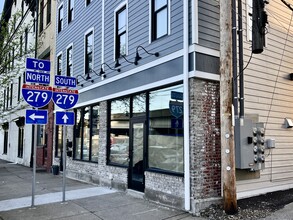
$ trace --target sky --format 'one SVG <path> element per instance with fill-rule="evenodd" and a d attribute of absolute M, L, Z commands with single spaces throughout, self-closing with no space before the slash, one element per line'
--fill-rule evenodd
<path fill-rule="evenodd" d="M 2 13 L 4 2 L 4 0 L 0 0 L 0 13 Z"/>

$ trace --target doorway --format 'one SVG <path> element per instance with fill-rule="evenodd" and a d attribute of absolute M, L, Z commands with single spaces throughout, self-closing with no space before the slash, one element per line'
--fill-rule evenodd
<path fill-rule="evenodd" d="M 144 180 L 145 162 L 145 152 L 145 147 L 146 143 L 145 139 L 146 135 L 145 127 L 145 119 L 143 118 L 139 118 L 137 119 L 131 119 L 130 128 L 129 159 L 128 182 L 129 188 L 138 191 L 144 192 L 145 184 Z"/>

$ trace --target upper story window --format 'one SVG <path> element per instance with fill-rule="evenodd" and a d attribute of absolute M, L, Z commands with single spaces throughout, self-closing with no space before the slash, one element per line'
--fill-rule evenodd
<path fill-rule="evenodd" d="M 70 46 L 67 50 L 67 60 L 66 62 L 67 76 L 72 76 L 73 74 L 73 61 L 72 46 Z"/>
<path fill-rule="evenodd" d="M 63 5 L 61 5 L 58 10 L 58 32 L 62 31 L 63 29 L 63 21 L 64 17 L 63 10 Z"/>
<path fill-rule="evenodd" d="M 155 40 L 160 38 L 168 34 L 169 23 L 168 21 L 169 17 L 168 6 L 168 1 L 170 0 L 152 0 L 152 35 L 152 40 Z"/>
<path fill-rule="evenodd" d="M 74 18 L 74 0 L 68 0 L 68 23 L 70 23 Z"/>
<path fill-rule="evenodd" d="M 47 0 L 47 21 L 46 19 L 47 26 L 51 21 L 51 0 Z"/>
<path fill-rule="evenodd" d="M 44 0 L 42 0 L 40 3 L 40 13 L 39 17 L 40 15 L 39 28 L 40 29 L 39 32 L 41 33 L 43 30 L 44 24 L 43 26 L 44 18 L 43 20 L 44 16 Z"/>
<path fill-rule="evenodd" d="M 90 31 L 90 32 L 86 34 L 85 39 L 85 74 L 88 74 L 92 68 L 93 64 L 93 31 Z"/>
<path fill-rule="evenodd" d="M 28 49 L 28 28 L 25 29 L 24 38 L 24 49 L 25 55 L 27 53 Z"/>
<path fill-rule="evenodd" d="M 19 41 L 19 50 L 20 58 L 22 56 L 23 52 L 23 37 L 21 34 Z"/>
<path fill-rule="evenodd" d="M 86 6 L 90 4 L 92 1 L 93 0 L 86 0 Z"/>
<path fill-rule="evenodd" d="M 61 75 L 62 73 L 62 53 L 58 55 L 57 58 L 57 75 Z"/>
<path fill-rule="evenodd" d="M 125 55 L 126 53 L 126 45 L 127 27 L 126 6 L 125 6 L 118 11 L 117 11 L 115 19 L 116 30 L 115 31 L 115 57 L 116 59 L 120 57 L 120 55 Z"/>

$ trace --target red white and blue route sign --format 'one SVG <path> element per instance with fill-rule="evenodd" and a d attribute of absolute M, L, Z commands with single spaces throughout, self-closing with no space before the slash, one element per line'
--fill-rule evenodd
<path fill-rule="evenodd" d="M 31 85 L 23 84 L 22 89 L 22 94 L 24 98 L 25 101 L 30 105 L 36 108 L 40 108 L 46 106 L 50 101 L 52 97 L 52 87 L 37 85 Z"/>
<path fill-rule="evenodd" d="M 53 88 L 53 100 L 56 105 L 60 108 L 65 110 L 73 108 L 76 104 L 78 100 L 79 95 L 78 94 L 78 90 L 62 89 L 57 88 Z"/>

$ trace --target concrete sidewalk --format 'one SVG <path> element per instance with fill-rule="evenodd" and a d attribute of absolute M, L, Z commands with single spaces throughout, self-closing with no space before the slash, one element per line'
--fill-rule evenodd
<path fill-rule="evenodd" d="M 189 220 L 190 219 L 198 220 L 204 218 L 193 217 L 188 213 L 181 211 L 168 209 L 146 201 L 138 194 L 134 196 L 127 193 L 111 189 L 69 179 L 66 179 L 66 202 L 62 204 L 62 176 L 43 172 L 36 174 L 36 186 L 35 207 L 31 208 L 32 182 L 32 169 L 27 167 L 0 161 L 0 220 L 36 220 L 51 219 L 74 220 L 84 219 L 87 220 L 99 219 L 112 220 L 126 220 L 138 219 L 143 220 L 147 219 L 154 220 L 168 219 L 172 220 L 179 219 Z"/>

